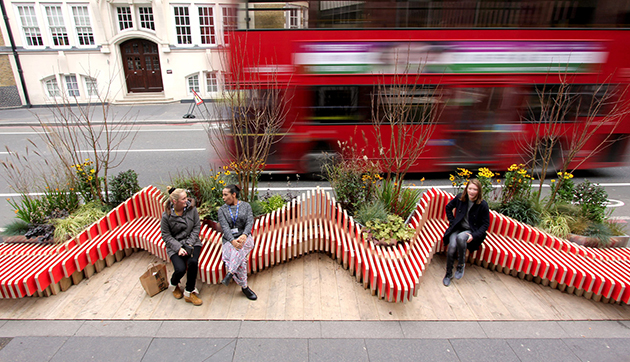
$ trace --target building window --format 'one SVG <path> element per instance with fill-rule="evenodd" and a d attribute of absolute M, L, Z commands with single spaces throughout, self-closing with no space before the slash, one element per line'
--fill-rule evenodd
<path fill-rule="evenodd" d="M 52 98 L 61 96 L 60 90 L 58 86 L 57 79 L 53 77 L 45 81 L 45 86 L 48 96 Z"/>
<path fill-rule="evenodd" d="M 54 46 L 65 46 L 69 45 L 68 34 L 64 23 L 62 11 L 60 6 L 46 6 L 45 9 L 48 22 Z"/>
<path fill-rule="evenodd" d="M 228 37 L 230 32 L 236 30 L 237 26 L 237 12 L 236 14 L 237 9 L 234 7 L 222 7 L 223 23 L 224 40 L 224 44 L 229 44 Z"/>
<path fill-rule="evenodd" d="M 150 7 L 141 7 L 137 10 L 139 10 L 140 24 L 141 28 L 149 29 L 151 30 L 155 30 L 154 18 L 152 8 Z"/>
<path fill-rule="evenodd" d="M 91 97 L 96 97 L 98 96 L 98 92 L 97 83 L 96 79 L 89 77 L 85 77 L 85 88 L 88 96 Z"/>
<path fill-rule="evenodd" d="M 123 30 L 134 27 L 133 26 L 131 11 L 130 7 L 117 7 L 117 10 L 119 26 L 120 30 Z"/>
<path fill-rule="evenodd" d="M 79 45 L 94 45 L 94 39 L 93 32 L 91 26 L 89 15 L 87 6 L 73 6 L 72 9 L 74 21 L 76 26 L 76 30 L 79 43 Z"/>
<path fill-rule="evenodd" d="M 29 46 L 43 46 L 43 41 L 40 30 L 38 25 L 34 7 L 32 6 L 17 6 L 18 12 L 21 21 L 23 30 L 26 41 Z"/>
<path fill-rule="evenodd" d="M 206 73 L 206 87 L 207 93 L 217 93 L 218 91 L 218 81 L 217 74 L 215 73 Z"/>
<path fill-rule="evenodd" d="M 216 44 L 215 35 L 215 31 L 213 15 L 213 11 L 212 7 L 198 7 L 199 14 L 199 18 L 201 38 L 201 44 Z"/>
<path fill-rule="evenodd" d="M 199 92 L 199 76 L 197 75 L 193 75 L 187 78 L 188 87 L 188 91 L 190 94 L 194 90 L 195 92 Z"/>
<path fill-rule="evenodd" d="M 301 10 L 299 9 L 292 9 L 288 10 L 288 28 L 292 29 L 296 29 L 301 27 Z"/>
<path fill-rule="evenodd" d="M 174 12 L 176 29 L 177 41 L 178 44 L 192 44 L 191 28 L 190 23 L 189 11 L 188 7 L 174 7 Z"/>
<path fill-rule="evenodd" d="M 77 79 L 75 75 L 67 75 L 69 76 L 65 76 L 67 92 L 69 97 L 79 97 L 80 95 Z"/>

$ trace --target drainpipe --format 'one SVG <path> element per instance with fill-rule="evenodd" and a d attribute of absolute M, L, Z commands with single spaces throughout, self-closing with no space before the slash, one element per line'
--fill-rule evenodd
<path fill-rule="evenodd" d="M 9 20 L 4 3 L 4 0 L 0 0 L 0 5 L 3 15 L 4 20 L 12 50 L 16 65 L 17 69 L 27 108 L 32 108 L 27 90 L 22 68 L 17 50 L 10 26 Z"/>

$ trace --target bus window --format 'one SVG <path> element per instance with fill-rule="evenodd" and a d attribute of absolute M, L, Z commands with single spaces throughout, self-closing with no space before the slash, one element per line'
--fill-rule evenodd
<path fill-rule="evenodd" d="M 571 84 L 563 86 L 556 84 L 550 84 L 544 85 L 540 84 L 535 86 L 527 93 L 525 108 L 522 113 L 523 123 L 534 123 L 550 121 L 550 117 L 555 116 L 560 123 L 571 122 L 576 121 L 576 117 L 599 116 L 605 115 L 608 103 L 613 101 L 611 92 L 607 85 L 581 84 Z M 552 105 L 556 102 L 562 106 L 562 112 L 552 111 Z M 542 101 L 547 105 L 548 109 L 545 115 L 542 114 Z M 597 103 L 602 103 L 599 107 Z M 557 100 L 561 97 L 561 101 Z"/>
<path fill-rule="evenodd" d="M 349 124 L 369 121 L 370 117 L 370 106 L 369 93 L 366 93 L 365 87 L 353 86 L 322 86 L 313 88 L 313 121 L 321 123 Z"/>

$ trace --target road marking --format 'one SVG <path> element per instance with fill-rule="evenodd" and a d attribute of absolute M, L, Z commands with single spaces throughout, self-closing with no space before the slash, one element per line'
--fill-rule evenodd
<path fill-rule="evenodd" d="M 612 199 L 608 199 L 608 200 L 606 203 L 606 207 L 615 208 L 624 206 L 625 204 L 623 201 L 619 200 Z"/>
<path fill-rule="evenodd" d="M 139 133 L 144 132 L 180 132 L 201 131 L 205 131 L 205 128 L 173 128 L 169 129 L 123 129 L 111 130 L 112 133 L 133 132 L 137 132 Z M 21 135 L 42 134 L 48 133 L 50 132 L 32 131 L 17 131 L 13 132 L 0 132 L 0 135 Z"/>
<path fill-rule="evenodd" d="M 137 152 L 179 152 L 202 151 L 206 151 L 206 148 L 199 148 L 179 149 L 169 148 L 167 149 L 142 149 L 120 150 L 108 150 L 112 153 L 123 153 L 128 152 L 132 153 Z M 78 152 L 85 153 L 93 153 L 94 150 L 81 150 Z M 95 150 L 95 151 L 99 153 L 103 153 L 108 152 L 107 150 Z"/>

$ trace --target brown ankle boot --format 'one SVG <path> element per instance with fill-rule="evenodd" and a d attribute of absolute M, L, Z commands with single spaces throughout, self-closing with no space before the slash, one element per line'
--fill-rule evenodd
<path fill-rule="evenodd" d="M 202 301 L 195 293 L 190 293 L 190 295 L 186 297 L 185 295 L 184 300 L 189 303 L 191 303 L 196 306 L 198 306 L 202 305 L 203 302 Z"/>
<path fill-rule="evenodd" d="M 173 296 L 177 299 L 181 299 L 183 297 L 183 293 L 179 286 L 175 286 L 175 289 L 173 291 Z"/>

